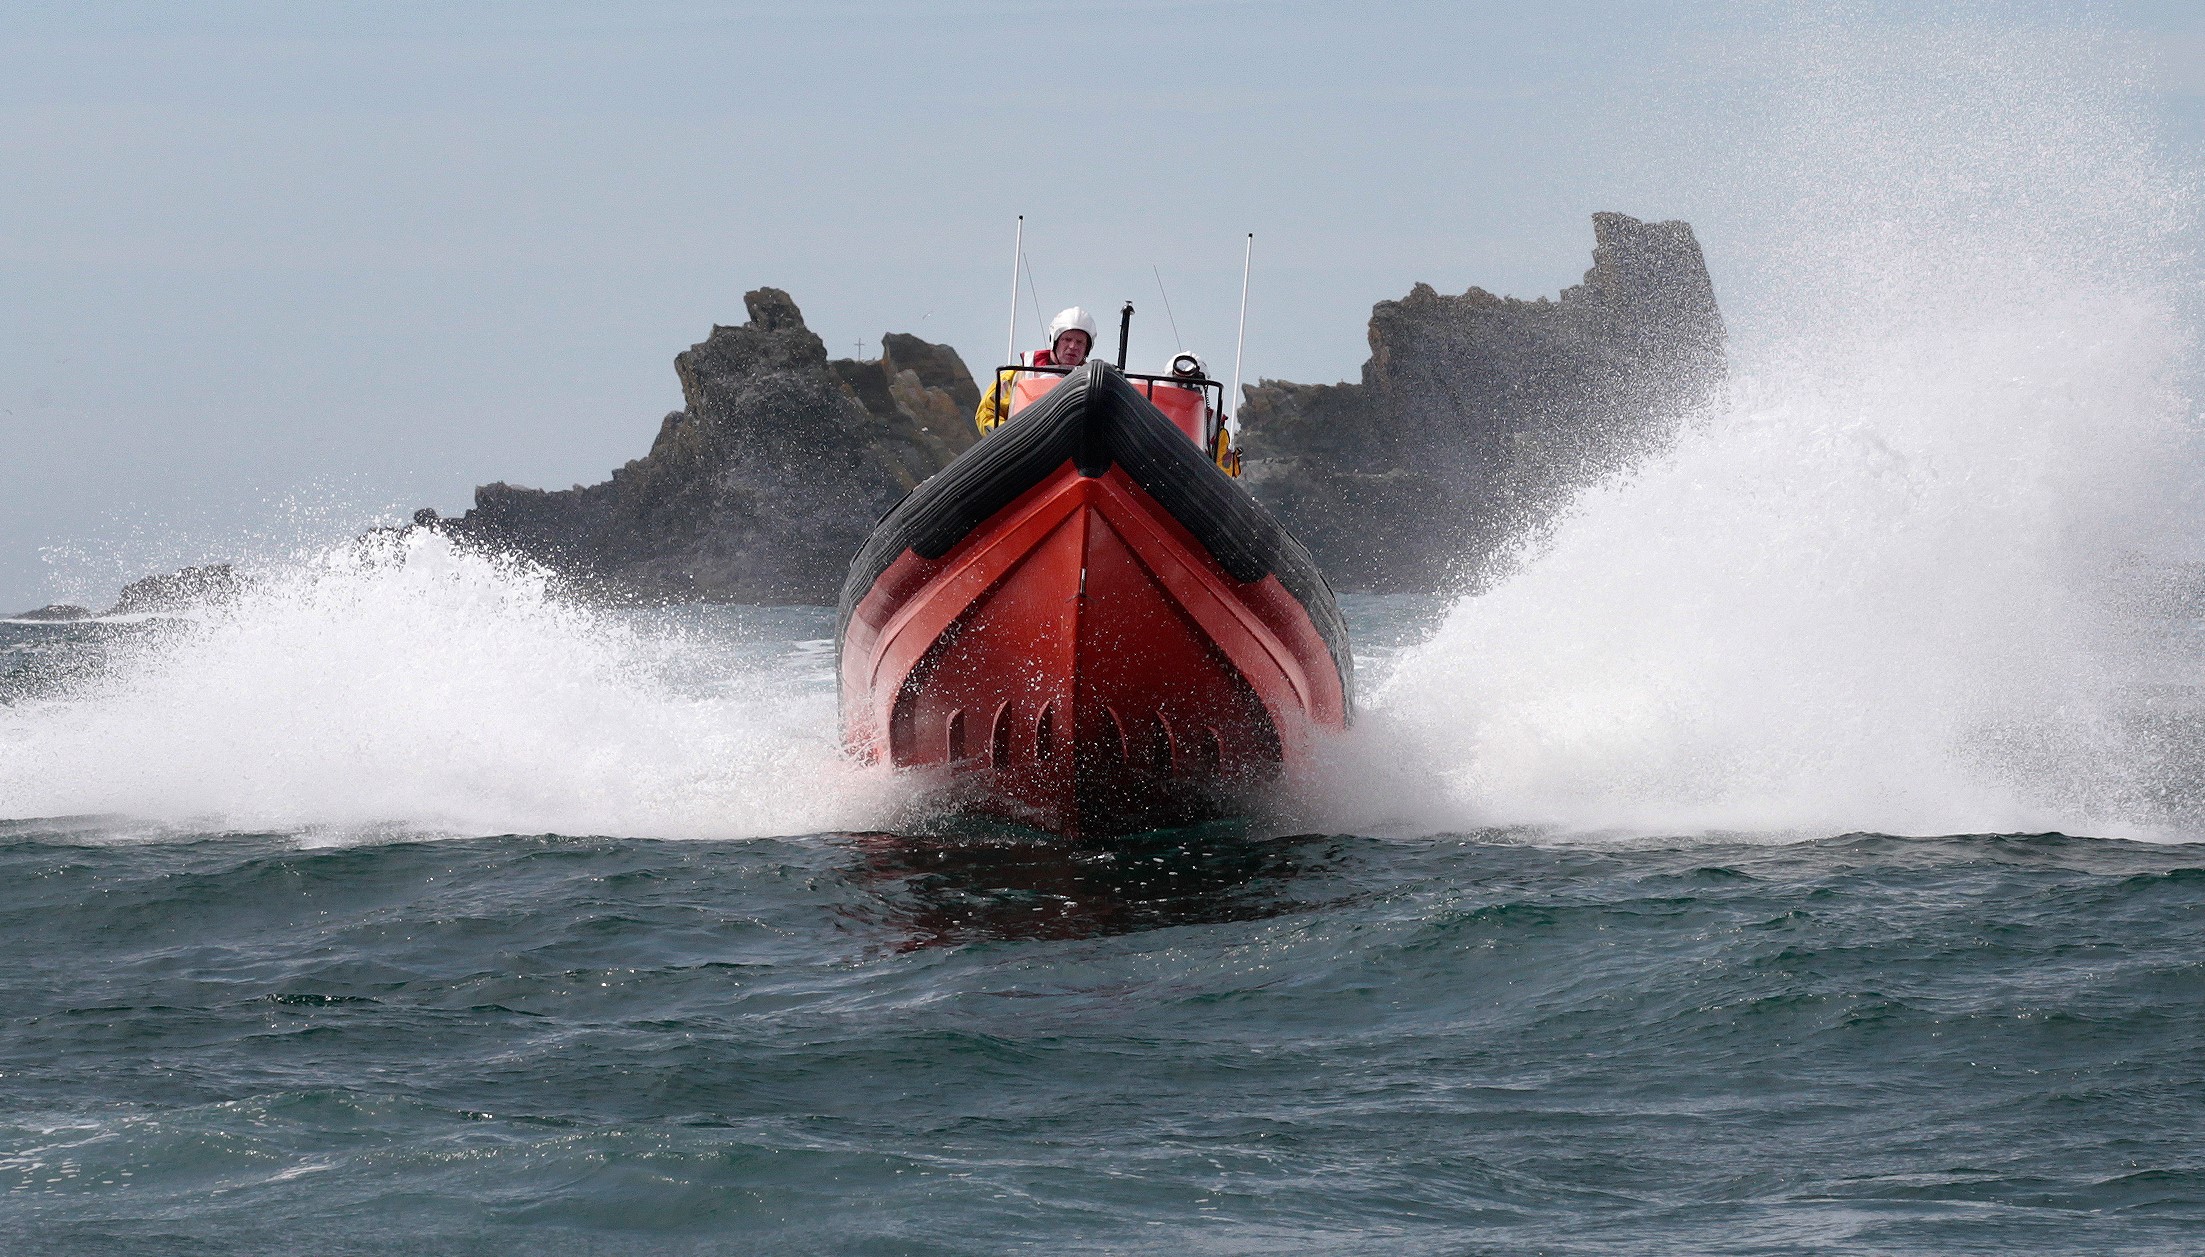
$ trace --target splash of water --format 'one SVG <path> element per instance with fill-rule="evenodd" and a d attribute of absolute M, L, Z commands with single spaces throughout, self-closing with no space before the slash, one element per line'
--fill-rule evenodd
<path fill-rule="evenodd" d="M 2169 247 L 2183 223 L 2183 198 L 2092 40 L 1959 29 L 1878 41 L 1822 35 L 1789 46 L 1770 77 L 1790 84 L 1759 160 L 1721 173 L 1744 201 L 1709 239 L 1737 339 L 1728 407 L 1696 418 L 1673 449 L 1631 478 L 1598 487 L 1491 592 L 1464 601 L 1376 694 L 1320 813 L 1342 827 L 1549 824 L 1575 829 L 2141 832 L 2161 819 L 2166 784 L 2126 716 L 2134 640 L 2105 602 L 2109 566 L 2149 543 L 2189 488 L 2191 407 L 2178 382 L 2189 344 L 2175 309 Z M 880 825 L 892 818 L 894 785 L 835 753 L 831 686 L 791 685 L 787 660 L 717 661 L 712 643 L 560 600 L 540 573 L 415 532 L 281 567 L 231 608 L 131 646 L 97 679 L 61 696 L 0 707 L 0 816 L 116 813 L 195 826 L 752 836 Z"/>
<path fill-rule="evenodd" d="M 1727 409 L 1695 418 L 1674 450 L 1630 478 L 1599 487 L 1491 593 L 1465 599 L 1377 696 L 1362 754 L 1392 763 L 1377 780 L 1437 779 L 1419 825 L 1533 822 L 1581 829 L 1941 832 L 2054 828 L 2103 833 L 2150 827 L 2152 792 L 2121 708 L 2132 641 L 2107 605 L 2107 573 L 2164 528 L 2181 499 L 2193 409 L 2177 384 L 2186 353 L 2169 269 L 2184 199 L 2104 63 L 2105 41 L 1969 29 L 1872 40 L 1819 34 L 1791 47 L 1773 139 L 1736 183 L 1769 207 L 1732 322 L 1740 332 Z"/>
<path fill-rule="evenodd" d="M 735 838 L 866 826 L 886 810 L 888 782 L 843 760 L 835 746 L 832 689 L 791 684 L 788 660 L 728 658 L 705 638 L 562 600 L 543 572 L 412 529 L 275 568 L 233 604 L 130 644 L 98 677 L 57 695 L 0 707 L 0 817 L 115 814 L 197 828 L 450 833 L 544 832 Z"/>

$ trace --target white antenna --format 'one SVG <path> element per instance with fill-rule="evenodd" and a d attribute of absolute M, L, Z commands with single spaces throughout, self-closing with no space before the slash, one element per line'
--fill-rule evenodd
<path fill-rule="evenodd" d="M 1025 258 L 1021 250 L 1021 257 L 1024 262 L 1025 283 L 1035 316 L 1037 328 L 1045 335 L 1048 321 L 1038 300 L 1038 295 L 1032 273 L 1030 258 Z"/>
<path fill-rule="evenodd" d="M 1014 270 L 1012 288 L 1011 317 L 1006 354 L 1003 361 L 1007 364 L 1016 361 L 1016 338 L 1017 300 L 1021 264 L 1023 259 L 1022 241 L 1023 227 L 1023 215 L 1018 215 L 1014 240 Z"/>
<path fill-rule="evenodd" d="M 1242 353 L 1244 348 L 1249 276 L 1252 259 L 1253 232 L 1248 234 L 1244 258 L 1244 269 L 1238 332 L 1236 339 L 1236 352 L 1232 391 L 1230 395 L 1231 413 L 1229 417 L 1229 425 L 1237 446 L 1240 427 L 1238 414 L 1241 398 Z"/>
<path fill-rule="evenodd" d="M 1176 320 L 1169 303 L 1160 275 L 1160 269 L 1152 262 L 1152 273 L 1155 277 L 1162 298 L 1174 333 L 1176 349 L 1184 351 L 1183 340 L 1176 325 Z"/>

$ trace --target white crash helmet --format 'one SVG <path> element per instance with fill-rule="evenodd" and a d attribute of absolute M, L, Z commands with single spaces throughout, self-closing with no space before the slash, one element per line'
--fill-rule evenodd
<path fill-rule="evenodd" d="M 1207 379 L 1209 375 L 1206 361 L 1197 354 L 1183 351 L 1174 355 L 1169 361 L 1166 373 L 1173 377 L 1187 379 Z"/>
<path fill-rule="evenodd" d="M 1059 312 L 1050 322 L 1047 328 L 1046 345 L 1053 349 L 1058 337 L 1066 331 L 1078 330 L 1086 333 L 1089 343 L 1089 351 L 1093 352 L 1098 339 L 1097 323 L 1083 308 L 1075 306 Z"/>

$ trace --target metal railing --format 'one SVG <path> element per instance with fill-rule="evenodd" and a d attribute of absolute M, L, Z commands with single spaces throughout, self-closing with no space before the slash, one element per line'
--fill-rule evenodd
<path fill-rule="evenodd" d="M 1171 375 L 1157 375 L 1119 371 L 1127 380 L 1153 384 L 1161 384 L 1181 388 L 1199 388 L 1207 394 L 1206 402 L 1220 426 L 1228 422 L 1224 406 L 1225 382 L 1205 377 L 1186 377 Z M 1075 367 L 1012 365 L 997 368 L 995 374 L 999 408 L 1008 406 L 1004 394 L 1019 373 L 1066 376 L 1079 369 Z M 1144 393 L 1145 397 L 1153 397 L 1152 389 Z"/>

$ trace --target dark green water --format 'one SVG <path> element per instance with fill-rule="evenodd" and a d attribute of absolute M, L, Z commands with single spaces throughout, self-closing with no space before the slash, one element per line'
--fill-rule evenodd
<path fill-rule="evenodd" d="M 21 1252 L 1267 1252 L 1434 1253 L 2195 1251 L 2205 1244 L 2205 848 L 2040 837 L 1846 838 L 1779 846 L 1693 840 L 1592 848 L 1495 833 L 1397 840 L 1204 832 L 1076 855 L 1016 844 L 841 835 L 736 843 L 509 837 L 308 849 L 270 834 L 103 842 L 99 826 L 30 822 L 0 828 L 1 1225 Z"/>

